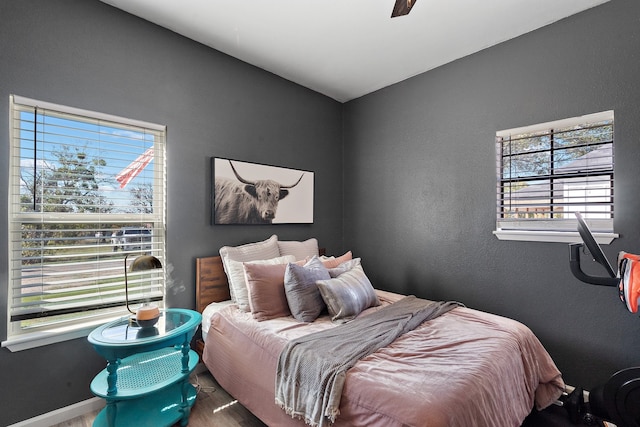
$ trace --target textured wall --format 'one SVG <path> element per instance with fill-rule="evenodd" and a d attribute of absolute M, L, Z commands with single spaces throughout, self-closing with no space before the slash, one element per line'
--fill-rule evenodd
<path fill-rule="evenodd" d="M 0 196 L 6 207 L 7 195 L 9 141 L 8 118 L 9 94 L 15 94 L 45 101 L 167 125 L 168 201 L 168 262 L 174 284 L 168 292 L 169 306 L 194 307 L 195 257 L 216 254 L 220 246 L 264 239 L 275 233 L 282 239 L 304 239 L 314 236 L 331 252 L 341 251 L 342 185 L 342 106 L 337 102 L 99 2 L 80 0 L 28 0 L 0 2 Z M 247 226 L 210 226 L 210 159 L 216 156 L 315 171 L 315 221 L 313 225 Z M 1 425 L 11 424 L 91 397 L 89 386 L 92 377 L 105 365 L 84 338 L 16 353 L 0 349 Z M 0 277 L 7 278 L 7 208 L 0 210 Z M 6 313 L 6 280 L 0 280 L 0 312 Z M 6 325 L 3 320 L 0 329 L 0 340 L 6 339 Z"/>
<path fill-rule="evenodd" d="M 619 250 L 640 253 L 640 200 L 638 196 L 640 153 L 640 86 L 637 79 L 640 68 L 640 3 L 630 0 L 616 0 L 345 104 L 345 244 L 363 259 L 364 268 L 377 286 L 429 298 L 459 300 L 471 307 L 515 318 L 531 327 L 551 353 L 569 384 L 591 387 L 606 380 L 616 370 L 638 364 L 640 351 L 640 318 L 627 312 L 619 301 L 615 289 L 584 285 L 570 275 L 567 244 L 500 241 L 491 234 L 495 227 L 495 131 L 611 109 L 615 110 L 616 213 L 614 230 L 622 236 L 604 250 L 613 261 Z"/>
<path fill-rule="evenodd" d="M 640 318 L 625 312 L 612 289 L 584 285 L 569 273 L 567 244 L 500 242 L 493 236 L 495 203 L 494 137 L 497 130 L 612 109 L 616 116 L 616 231 L 623 236 L 604 250 L 611 259 L 621 249 L 640 254 L 640 200 L 637 196 L 640 128 L 640 88 L 636 80 L 640 62 L 640 6 L 634 0 L 613 0 L 607 4 L 343 105 L 96 1 L 68 0 L 0 1 L 0 197 L 6 204 L 8 172 L 8 94 L 13 94 L 168 125 L 168 257 L 177 292 L 169 291 L 169 305 L 191 308 L 194 302 L 194 257 L 215 253 L 220 246 L 263 239 L 274 233 L 287 240 L 316 236 L 331 254 L 352 249 L 376 286 L 435 299 L 457 299 L 473 307 L 518 319 L 531 327 L 551 353 L 569 384 L 591 387 L 603 381 L 615 370 L 637 364 L 640 351 Z M 288 226 L 211 226 L 209 222 L 209 159 L 212 155 L 315 171 L 315 224 Z M 1 426 L 16 422 L 90 397 L 89 381 L 104 365 L 84 339 L 13 353 L 0 349 Z M 0 211 L 0 277 L 7 277 L 7 209 Z M 0 287 L 0 312 L 6 312 L 6 291 Z M 6 338 L 6 324 L 0 324 L 0 339 Z"/>

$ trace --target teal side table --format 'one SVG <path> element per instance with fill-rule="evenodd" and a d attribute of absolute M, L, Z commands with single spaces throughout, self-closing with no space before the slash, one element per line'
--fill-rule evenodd
<path fill-rule="evenodd" d="M 188 381 L 189 376 L 199 361 L 197 353 L 190 349 L 190 342 L 201 321 L 201 314 L 192 310 L 178 309 L 167 309 L 162 312 L 160 319 L 154 327 L 145 329 L 130 325 L 128 316 L 98 327 L 89 335 L 88 340 L 99 354 L 107 360 L 107 367 L 94 378 L 91 384 L 91 389 L 94 394 L 105 399 L 107 404 L 94 421 L 94 426 L 116 427 L 125 426 L 171 426 L 179 421 L 182 426 L 187 426 L 191 408 L 195 402 L 196 390 Z"/>

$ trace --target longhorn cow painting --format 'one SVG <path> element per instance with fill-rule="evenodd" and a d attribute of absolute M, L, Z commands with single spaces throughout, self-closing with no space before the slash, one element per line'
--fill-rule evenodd
<path fill-rule="evenodd" d="M 212 158 L 213 194 L 212 220 L 214 224 L 274 224 L 313 223 L 314 174 L 311 172 L 220 158 Z"/>

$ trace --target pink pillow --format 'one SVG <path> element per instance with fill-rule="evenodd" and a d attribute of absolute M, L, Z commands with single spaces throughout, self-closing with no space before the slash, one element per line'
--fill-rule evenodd
<path fill-rule="evenodd" d="M 274 265 L 243 263 L 249 298 L 249 306 L 253 316 L 258 321 L 262 321 L 280 317 L 288 316 L 291 314 L 285 294 L 284 279 L 286 264 L 276 264 Z"/>
<path fill-rule="evenodd" d="M 322 260 L 322 262 L 326 268 L 334 268 L 343 263 L 352 259 L 352 253 L 353 252 L 349 251 L 339 257 Z"/>

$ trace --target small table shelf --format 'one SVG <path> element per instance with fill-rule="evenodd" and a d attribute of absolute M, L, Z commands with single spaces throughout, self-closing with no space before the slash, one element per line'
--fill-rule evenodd
<path fill-rule="evenodd" d="M 180 420 L 182 427 L 187 425 L 191 407 L 195 402 L 196 390 L 188 381 L 189 374 L 193 371 L 198 362 L 198 354 L 190 349 L 190 342 L 201 320 L 201 315 L 195 311 L 179 309 L 168 309 L 163 312 L 157 325 L 152 328 L 142 328 L 130 325 L 129 318 L 123 318 L 99 327 L 90 334 L 88 339 L 98 353 L 107 359 L 107 367 L 96 376 L 91 384 L 91 389 L 94 394 L 107 400 L 107 405 L 98 415 L 94 421 L 94 426 L 171 426 Z"/>

